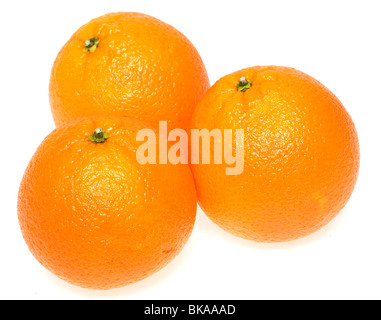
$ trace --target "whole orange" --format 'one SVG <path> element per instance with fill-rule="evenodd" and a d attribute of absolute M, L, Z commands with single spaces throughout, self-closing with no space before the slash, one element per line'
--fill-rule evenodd
<path fill-rule="evenodd" d="M 250 68 L 228 75 L 217 82 L 206 94 L 196 108 L 192 121 L 192 129 L 232 129 L 234 134 L 236 129 L 244 129 L 244 169 L 241 175 L 226 175 L 226 164 L 192 164 L 192 169 L 195 177 L 199 203 L 208 216 L 223 229 L 239 237 L 260 242 L 276 242 L 289 241 L 306 236 L 324 226 L 340 212 L 350 198 L 357 179 L 359 167 L 359 145 L 356 130 L 350 116 L 335 95 L 315 79 L 297 70 L 284 67 L 269 66 Z"/>
<path fill-rule="evenodd" d="M 194 225 L 197 202 L 192 174 L 188 165 L 141 165 L 137 162 L 136 153 L 139 144 L 136 140 L 136 131 L 146 127 L 135 120 L 119 119 L 86 118 L 76 120 L 57 129 L 46 138 L 34 155 L 26 171 L 20 187 L 18 205 L 18 216 L 23 236 L 30 250 L 40 263 L 59 277 L 75 285 L 96 289 L 109 289 L 124 286 L 146 278 L 166 265 L 180 252 L 190 235 Z"/>
<path fill-rule="evenodd" d="M 109 114 L 140 119 L 157 128 L 159 120 L 168 120 L 168 128 L 187 128 L 194 108 L 203 95 L 210 86 L 206 70 L 201 58 L 194 46 L 184 35 L 171 26 L 155 18 L 139 13 L 112 13 L 95 19 L 82 27 L 75 33 L 58 54 L 51 73 L 50 88 L 50 104 L 55 123 L 60 125 L 67 121 L 83 116 Z"/>

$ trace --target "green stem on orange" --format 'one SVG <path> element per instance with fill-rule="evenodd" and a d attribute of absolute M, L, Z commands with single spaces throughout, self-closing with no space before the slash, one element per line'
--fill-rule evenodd
<path fill-rule="evenodd" d="M 90 52 L 92 53 L 98 48 L 100 40 L 99 38 L 93 38 L 86 40 L 84 43 L 84 51 L 86 52 Z"/>
<path fill-rule="evenodd" d="M 88 137 L 88 140 L 94 143 L 102 143 L 106 142 L 109 137 L 110 137 L 108 133 L 104 132 L 102 128 L 99 128 L 94 131 L 94 134 Z"/>
<path fill-rule="evenodd" d="M 252 81 L 248 81 L 246 77 L 243 77 L 239 79 L 239 83 L 237 84 L 237 88 L 239 92 L 245 92 L 252 87 Z"/>

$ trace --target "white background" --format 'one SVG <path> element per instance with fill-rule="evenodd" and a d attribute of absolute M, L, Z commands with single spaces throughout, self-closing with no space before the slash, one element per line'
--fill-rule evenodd
<path fill-rule="evenodd" d="M 210 1 L 105 0 L 79 1 L 13 1 L 0 2 L 0 104 L 1 134 L 0 161 L 0 299 L 381 299 L 381 186 L 381 136 L 380 132 L 381 106 L 381 40 L 381 1 L 322 0 L 318 1 Z M 361 173 L 356 189 L 348 205 L 336 219 L 321 231 L 305 239 L 286 244 L 258 244 L 236 238 L 219 229 L 199 210 L 194 233 L 181 255 L 166 268 L 148 279 L 126 288 L 104 292 L 81 289 L 67 284 L 49 273 L 30 255 L 19 230 L 16 207 L 18 187 L 27 163 L 40 143 L 54 128 L 48 100 L 48 85 L 51 67 L 60 48 L 79 27 L 95 17 L 114 11 L 137 11 L 152 15 L 174 26 L 186 35 L 198 49 L 207 67 L 212 84 L 222 76 L 249 66 L 274 64 L 294 67 L 311 75 L 331 89 L 341 100 L 352 116 L 359 133 L 361 148 Z"/>

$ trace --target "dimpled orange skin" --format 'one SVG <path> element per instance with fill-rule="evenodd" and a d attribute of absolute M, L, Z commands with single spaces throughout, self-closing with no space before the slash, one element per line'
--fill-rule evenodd
<path fill-rule="evenodd" d="M 338 99 L 325 87 L 315 79 L 297 70 L 284 67 L 255 67 L 236 72 L 221 79 L 210 89 L 196 108 L 192 121 L 192 129 L 245 129 L 245 166 L 242 175 L 230 176 L 225 175 L 225 165 L 192 165 L 200 206 L 214 222 L 227 231 L 239 237 L 260 242 L 277 242 L 290 241 L 309 235 L 327 224 L 343 209 L 353 192 L 359 171 L 359 144 L 355 127 L 348 113 Z M 239 92 L 236 86 L 241 77 L 246 77 L 248 81 L 252 81 L 252 87 L 245 92 Z"/>
<path fill-rule="evenodd" d="M 79 29 L 66 44 L 59 53 L 52 69 L 50 84 L 50 104 L 55 123 L 59 125 L 78 117 L 93 115 L 111 114 L 117 116 L 126 116 L 139 119 L 157 128 L 159 121 L 167 120 L 169 129 L 187 128 L 195 106 L 210 86 L 206 69 L 196 49 L 187 38 L 173 27 L 157 19 L 140 13 L 113 13 L 95 19 Z M 100 38 L 99 47 L 93 52 L 85 52 L 84 42 L 92 38 Z"/>
<path fill-rule="evenodd" d="M 146 278 L 166 265 L 180 252 L 190 235 L 194 225 L 197 203 L 196 194 L 192 174 L 188 165 L 139 165 L 136 159 L 136 131 L 146 126 L 133 120 L 111 119 L 79 119 L 56 130 L 45 139 L 31 160 L 21 184 L 18 203 L 18 217 L 24 238 L 30 250 L 40 263 L 59 277 L 74 285 L 94 289 L 110 289 L 124 286 Z M 104 144 L 98 144 L 88 141 L 87 137 L 91 135 L 96 128 L 103 128 L 111 136 Z"/>

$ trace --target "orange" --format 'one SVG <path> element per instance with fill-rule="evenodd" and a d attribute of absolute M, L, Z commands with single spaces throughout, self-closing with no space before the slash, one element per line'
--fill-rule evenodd
<path fill-rule="evenodd" d="M 244 172 L 240 175 L 230 176 L 226 175 L 225 164 L 192 164 L 200 205 L 209 217 L 223 229 L 239 237 L 260 242 L 278 242 L 294 240 L 308 235 L 318 230 L 332 220 L 346 204 L 354 190 L 359 168 L 359 145 L 356 130 L 350 116 L 336 96 L 315 79 L 297 70 L 284 67 L 269 66 L 250 68 L 228 75 L 217 82 L 206 94 L 196 108 L 192 121 L 192 128 L 199 129 L 238 129 L 244 129 Z"/>
<path fill-rule="evenodd" d="M 155 18 L 139 13 L 113 13 L 95 19 L 82 27 L 75 33 L 58 54 L 51 73 L 50 88 L 50 104 L 55 123 L 59 125 L 78 117 L 106 114 L 136 118 L 157 127 L 160 120 L 167 120 L 169 129 L 187 128 L 194 108 L 203 95 L 210 86 L 206 70 L 201 58 L 192 43 L 181 33 L 171 26 Z"/>
<path fill-rule="evenodd" d="M 20 187 L 18 205 L 18 216 L 23 236 L 30 250 L 38 261 L 57 276 L 75 285 L 87 288 L 100 289 L 109 289 L 124 286 L 146 278 L 166 265 L 180 252 L 190 235 L 194 225 L 197 202 L 192 174 L 188 165 L 140 165 L 136 158 L 136 151 L 140 143 L 136 142 L 136 134 L 139 129 L 147 127 L 135 120 L 121 119 L 88 118 L 75 120 L 66 126 L 58 128 L 45 139 L 36 152 L 28 166 Z"/>

